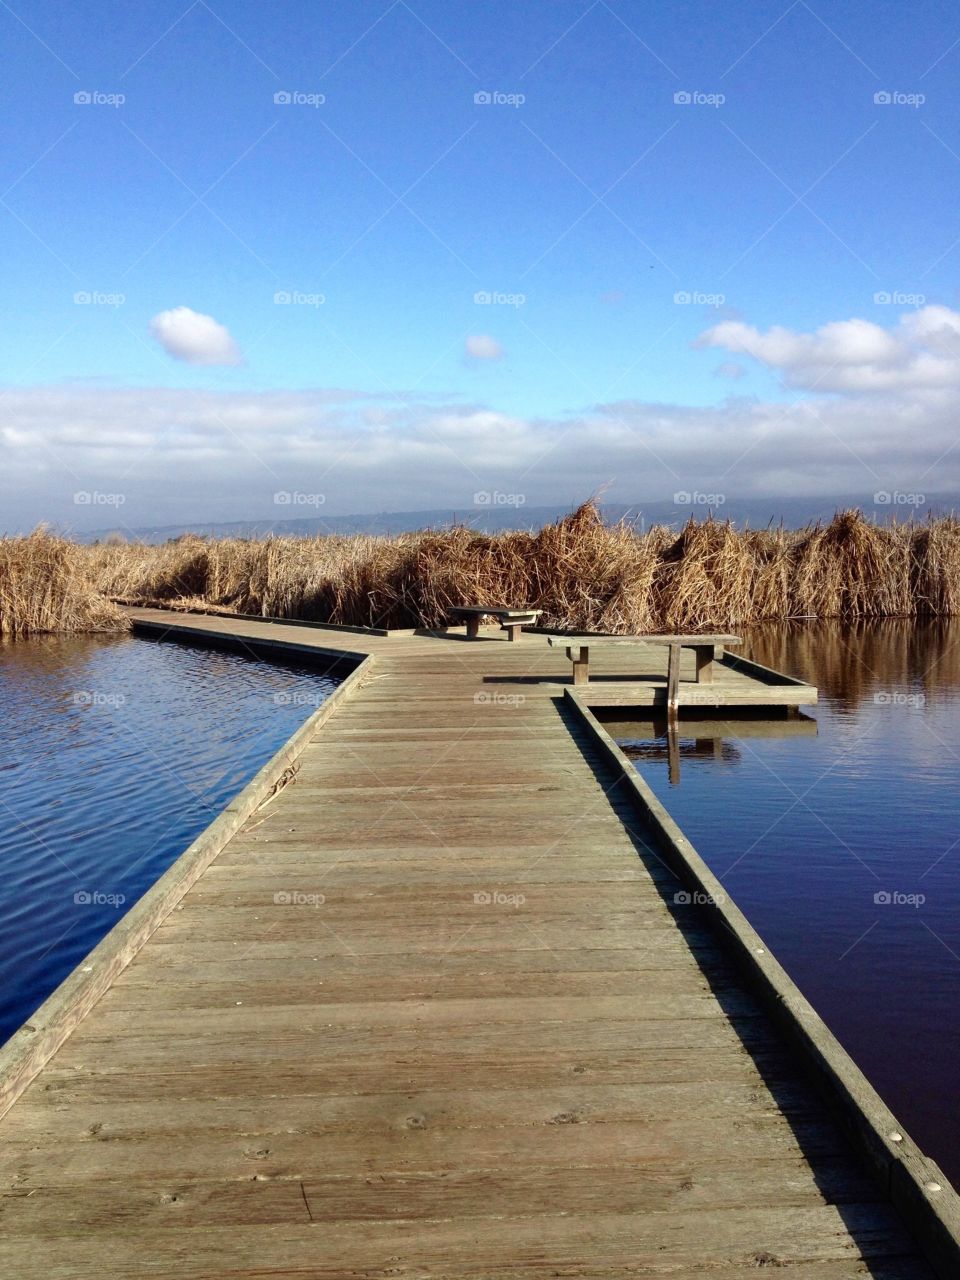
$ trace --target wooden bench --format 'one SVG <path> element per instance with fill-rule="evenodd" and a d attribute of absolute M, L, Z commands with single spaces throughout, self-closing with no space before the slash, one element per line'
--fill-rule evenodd
<path fill-rule="evenodd" d="M 521 607 L 516 609 L 485 606 L 461 606 L 449 608 L 449 613 L 455 618 L 466 617 L 466 633 L 469 638 L 478 638 L 481 619 L 486 616 L 496 617 L 501 623 L 501 629 L 507 631 L 509 641 L 516 641 L 523 626 L 536 624 L 542 610 Z"/>
<path fill-rule="evenodd" d="M 725 634 L 699 635 L 657 635 L 626 637 L 574 637 L 550 636 L 547 643 L 552 647 L 563 647 L 572 663 L 574 685 L 589 683 L 589 649 L 599 647 L 654 645 L 668 646 L 667 698 L 668 710 L 675 711 L 678 705 L 680 657 L 682 648 L 691 648 L 695 653 L 696 683 L 709 683 L 713 680 L 715 660 L 720 656 L 716 649 L 726 645 L 738 645 L 742 643 L 739 637 Z"/>

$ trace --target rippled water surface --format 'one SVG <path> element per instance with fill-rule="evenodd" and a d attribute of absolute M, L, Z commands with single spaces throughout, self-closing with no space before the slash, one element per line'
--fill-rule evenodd
<path fill-rule="evenodd" d="M 771 948 L 922 1147 L 960 1183 L 960 624 L 918 624 L 890 621 L 848 628 L 823 623 L 768 629 L 747 638 L 742 652 L 820 686 L 820 702 L 806 722 L 681 722 L 673 769 L 680 779 L 671 783 L 666 736 L 648 724 L 609 726 L 621 742 L 631 742 L 637 766 Z"/>
<path fill-rule="evenodd" d="M 9 1036 L 337 685 L 338 679 L 310 666 L 279 666 L 250 657 L 126 637 L 39 637 L 0 644 L 0 1042 Z"/>

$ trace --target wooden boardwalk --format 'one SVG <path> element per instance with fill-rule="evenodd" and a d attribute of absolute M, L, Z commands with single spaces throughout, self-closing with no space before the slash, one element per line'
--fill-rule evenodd
<path fill-rule="evenodd" d="M 305 747 L 297 777 L 235 834 L 0 1121 L 0 1275 L 11 1279 L 319 1277 L 671 1277 L 675 1280 L 742 1280 L 767 1266 L 795 1280 L 918 1280 L 932 1275 L 900 1218 L 871 1179 L 695 905 L 676 904 L 677 882 L 652 849 L 636 809 L 560 696 L 569 666 L 536 635 L 514 644 L 407 637 L 378 638 L 210 618 L 175 619 L 178 626 L 208 632 L 376 654 L 375 667 Z"/>

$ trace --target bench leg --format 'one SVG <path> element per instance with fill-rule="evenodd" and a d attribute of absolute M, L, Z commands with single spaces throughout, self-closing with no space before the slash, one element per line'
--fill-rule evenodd
<path fill-rule="evenodd" d="M 508 640 L 512 642 L 518 639 L 523 624 L 506 622 L 502 625 L 502 629 L 508 632 Z"/>
<path fill-rule="evenodd" d="M 466 628 L 466 634 L 468 638 L 475 639 L 479 637 L 480 622 L 481 620 L 479 616 L 473 616 L 467 619 Z"/>
<path fill-rule="evenodd" d="M 696 678 L 697 683 L 712 683 L 714 679 L 715 646 L 703 647 L 695 648 Z"/>
<path fill-rule="evenodd" d="M 678 708 L 679 678 L 680 668 L 680 655 L 681 651 L 679 645 L 670 645 L 669 650 L 667 681 L 667 705 L 668 715 L 676 715 Z"/>
<path fill-rule="evenodd" d="M 569 646 L 566 651 L 568 657 L 572 663 L 573 682 L 575 686 L 588 684 L 589 680 L 589 646 L 581 646 L 576 650 Z"/>

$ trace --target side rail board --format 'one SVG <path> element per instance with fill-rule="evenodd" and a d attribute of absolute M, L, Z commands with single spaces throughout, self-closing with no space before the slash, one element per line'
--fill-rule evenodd
<path fill-rule="evenodd" d="M 960 1275 L 960 1198 L 940 1168 L 917 1147 L 862 1072 L 769 950 L 640 774 L 573 690 L 565 689 L 565 700 L 588 730 L 606 760 L 629 790 L 631 799 L 647 821 L 669 866 L 684 885 L 695 892 L 723 941 L 790 1046 L 798 1054 L 843 1125 L 852 1143 L 900 1213 L 941 1280 L 956 1280 Z"/>
<path fill-rule="evenodd" d="M 187 609 L 178 609 L 161 602 L 147 604 L 135 604 L 121 598 L 114 597 L 115 602 L 130 610 L 144 608 L 166 612 L 186 620 L 193 616 L 211 617 L 216 619 L 278 624 L 284 626 L 309 628 L 313 630 L 381 637 L 412 634 L 411 630 L 382 628 L 314 621 L 300 618 L 287 618 L 274 615 L 264 615 L 198 607 Z"/>
<path fill-rule="evenodd" d="M 254 812 L 274 791 L 322 724 L 368 678 L 376 659 L 367 655 L 308 719 L 89 953 L 0 1050 L 0 1117 L 3 1116 L 192 886 Z"/>
<path fill-rule="evenodd" d="M 184 642 L 190 645 L 244 652 L 271 657 L 286 655 L 315 662 L 321 659 L 341 660 L 351 667 L 366 656 L 365 652 L 327 648 L 306 637 L 303 642 L 278 638 L 268 634 L 268 629 L 257 635 L 191 626 L 188 620 L 189 615 L 175 614 L 182 621 L 170 623 L 153 618 L 144 618 L 131 614 L 134 634 L 141 637 Z M 200 617 L 217 619 L 215 615 L 195 615 Z M 270 621 L 258 618 L 250 620 L 258 623 Z"/>

